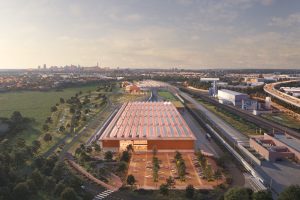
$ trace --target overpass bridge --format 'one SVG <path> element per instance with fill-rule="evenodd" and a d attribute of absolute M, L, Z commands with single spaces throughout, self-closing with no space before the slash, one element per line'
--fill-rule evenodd
<path fill-rule="evenodd" d="M 264 91 L 270 95 L 274 97 L 287 103 L 297 107 L 298 108 L 300 108 L 300 99 L 289 95 L 279 91 L 274 87 L 280 84 L 291 83 L 300 82 L 300 80 L 290 80 L 292 81 L 275 82 L 277 83 L 266 84 L 264 87 Z"/>

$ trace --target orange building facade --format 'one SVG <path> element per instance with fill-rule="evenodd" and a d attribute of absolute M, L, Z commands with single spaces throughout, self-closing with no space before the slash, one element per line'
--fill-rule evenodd
<path fill-rule="evenodd" d="M 178 111 L 172 103 L 168 102 L 131 102 L 124 104 L 108 126 L 100 138 L 100 143 L 103 149 L 118 151 L 124 150 L 128 145 L 132 145 L 135 151 L 150 151 L 155 148 L 158 150 L 169 151 L 183 150 L 186 151 L 194 151 L 196 138 Z"/>

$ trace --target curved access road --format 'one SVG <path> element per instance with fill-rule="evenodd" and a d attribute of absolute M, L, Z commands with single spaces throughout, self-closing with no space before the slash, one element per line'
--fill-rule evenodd
<path fill-rule="evenodd" d="M 283 101 L 287 103 L 295 106 L 299 108 L 300 108 L 300 99 L 297 98 L 289 95 L 282 92 L 281 92 L 275 88 L 275 86 L 283 83 L 287 83 L 300 82 L 300 80 L 294 80 L 290 81 L 287 81 L 279 82 L 268 84 L 267 83 L 264 87 L 264 91 L 270 95 Z"/>

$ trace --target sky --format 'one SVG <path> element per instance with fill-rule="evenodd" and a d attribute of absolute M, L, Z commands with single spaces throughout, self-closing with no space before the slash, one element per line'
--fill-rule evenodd
<path fill-rule="evenodd" d="M 0 69 L 9 68 L 35 68 L 39 65 L 47 64 L 47 66 L 63 66 L 71 64 L 85 66 L 94 66 L 99 62 L 100 67 L 167 68 L 175 67 L 196 69 L 213 68 L 300 68 L 300 0 L 81 0 L 0 0 Z"/>

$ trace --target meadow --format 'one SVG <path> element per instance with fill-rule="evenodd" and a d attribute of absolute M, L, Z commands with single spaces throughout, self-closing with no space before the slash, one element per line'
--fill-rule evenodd
<path fill-rule="evenodd" d="M 265 114 L 261 115 L 262 117 L 284 126 L 288 127 L 293 129 L 300 130 L 300 124 L 299 120 L 298 120 L 287 114 L 283 113 L 273 113 L 271 114 Z"/>
<path fill-rule="evenodd" d="M 162 97 L 167 101 L 176 101 L 177 100 L 173 94 L 168 91 L 164 90 L 159 90 L 158 93 L 158 95 Z"/>
<path fill-rule="evenodd" d="M 0 93 L 0 117 L 10 117 L 14 111 L 20 111 L 24 117 L 34 118 L 36 122 L 36 128 L 40 129 L 44 122 L 46 118 L 51 115 L 50 107 L 59 102 L 60 97 L 67 99 L 79 92 L 79 91 L 86 92 L 90 90 L 95 90 L 97 87 L 97 85 L 90 85 L 86 86 L 83 86 L 67 88 L 60 91 L 50 90 L 52 91 L 20 91 L 14 92 Z"/>
<path fill-rule="evenodd" d="M 215 106 L 211 104 L 200 99 L 198 99 L 199 104 L 200 103 L 209 110 L 216 114 L 217 115 L 233 127 L 242 133 L 249 135 L 253 135 L 260 134 L 260 128 L 254 124 L 245 120 L 242 118 L 234 114 L 222 109 L 218 108 Z M 262 133 L 264 132 L 263 128 L 262 130 L 261 128 Z"/>

